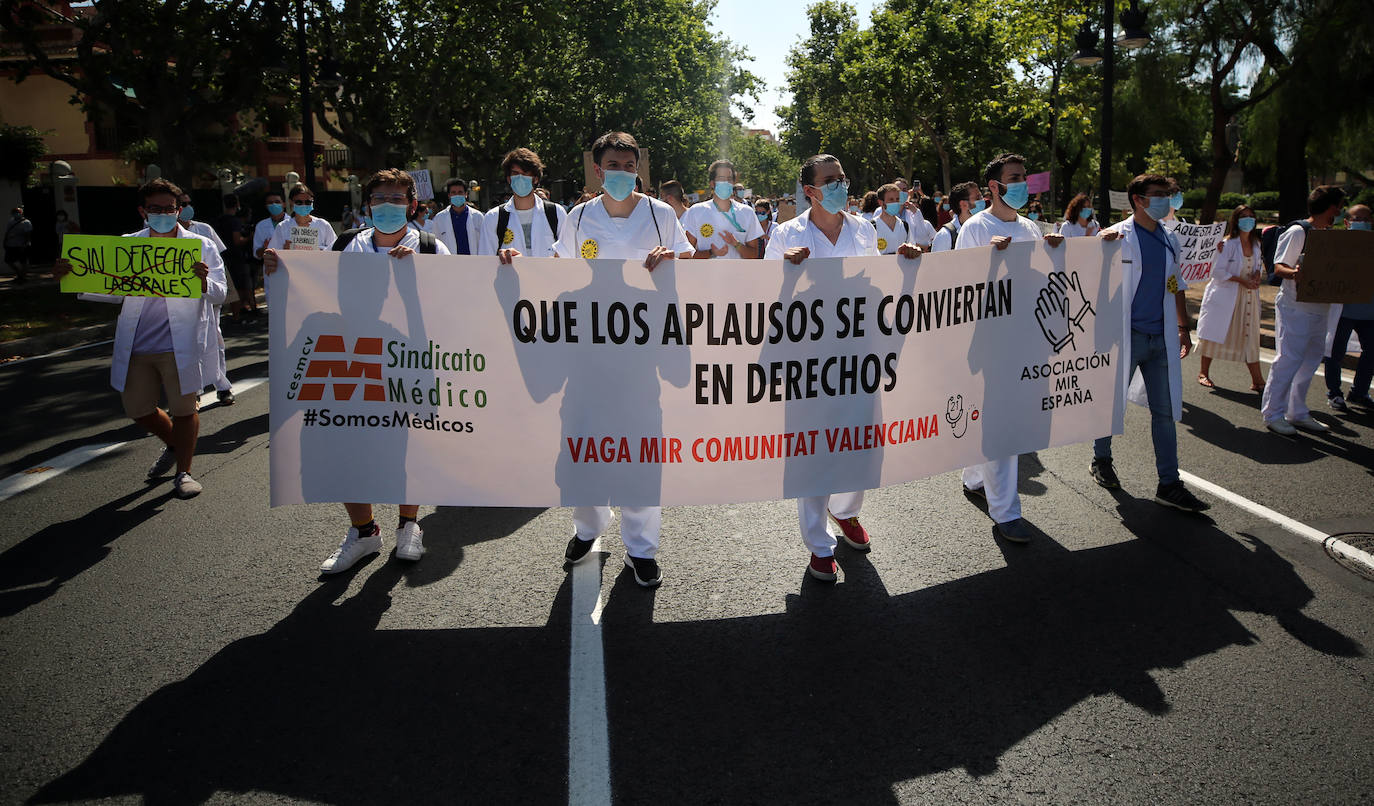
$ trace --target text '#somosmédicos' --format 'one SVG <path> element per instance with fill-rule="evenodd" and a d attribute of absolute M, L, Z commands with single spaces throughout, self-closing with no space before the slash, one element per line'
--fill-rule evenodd
<path fill-rule="evenodd" d="M 656 337 L 660 345 L 755 346 L 819 341 L 828 336 L 837 340 L 867 338 L 874 328 L 881 336 L 908 335 L 1012 314 L 1012 282 L 1010 278 L 991 283 L 966 284 L 915 294 L 887 295 L 877 300 L 862 296 L 789 302 L 671 303 L 654 315 L 648 303 L 590 302 L 582 309 L 577 300 L 518 300 L 512 308 L 511 323 L 515 339 L 526 344 L 648 345 Z M 848 355 L 749 364 L 745 370 L 745 400 L 750 403 L 889 391 L 896 386 L 896 352 L 884 354 Z M 696 364 L 695 402 L 703 406 L 734 403 L 734 367 L 728 364 Z"/>

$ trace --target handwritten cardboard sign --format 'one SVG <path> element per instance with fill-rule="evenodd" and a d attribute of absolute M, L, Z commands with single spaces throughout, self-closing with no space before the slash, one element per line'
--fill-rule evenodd
<path fill-rule="evenodd" d="M 1226 221 L 1209 224 L 1192 224 L 1178 221 L 1173 231 L 1180 244 L 1181 252 L 1179 256 L 1180 268 L 1183 280 L 1190 285 L 1208 280 L 1216 257 L 1218 244 L 1225 232 Z"/>
<path fill-rule="evenodd" d="M 1297 299 L 1301 302 L 1328 303 L 1362 303 L 1374 300 L 1374 232 L 1341 230 L 1313 230 L 1307 233 L 1297 284 Z"/>
<path fill-rule="evenodd" d="M 69 234 L 63 239 L 62 256 L 71 264 L 71 271 L 60 280 L 60 291 L 70 293 L 97 293 L 122 296 L 197 298 L 202 296 L 200 279 L 195 276 L 192 267 L 201 260 L 201 240 L 197 238 L 168 238 L 105 236 Z"/>
<path fill-rule="evenodd" d="M 293 224 L 291 226 L 289 241 L 292 249 L 318 249 L 320 236 L 318 230 L 313 225 L 301 226 Z"/>

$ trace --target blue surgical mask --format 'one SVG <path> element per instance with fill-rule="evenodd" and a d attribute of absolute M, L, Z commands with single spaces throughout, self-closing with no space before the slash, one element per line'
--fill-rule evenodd
<path fill-rule="evenodd" d="M 1014 209 L 1018 209 L 1024 206 L 1029 199 L 1028 182 L 1019 182 L 1006 185 L 1001 197 L 1003 202 Z"/>
<path fill-rule="evenodd" d="M 933 197 L 933 199 L 934 203 L 939 204 L 942 202 L 942 197 L 937 195 Z"/>
<path fill-rule="evenodd" d="M 950 204 L 947 202 L 941 204 L 941 209 L 948 211 L 950 208 Z"/>
<path fill-rule="evenodd" d="M 176 215 L 168 213 L 166 214 L 152 214 L 148 216 L 148 222 L 149 226 L 152 230 L 161 234 L 166 234 L 171 232 L 177 228 L 178 224 L 178 219 Z"/>
<path fill-rule="evenodd" d="M 181 209 L 178 216 L 179 221 L 190 222 L 194 216 L 194 207 L 190 204 L 186 204 Z"/>
<path fill-rule="evenodd" d="M 713 186 L 714 195 L 718 198 L 723 199 L 729 198 L 733 192 L 733 183 L 725 181 L 716 181 Z"/>
<path fill-rule="evenodd" d="M 1256 223 L 1256 219 L 1253 217 L 1242 217 L 1238 219 L 1238 227 L 1243 232 L 1248 232 L 1252 231 Z"/>
<path fill-rule="evenodd" d="M 282 215 L 284 211 L 284 206 L 280 203 L 267 203 L 266 208 L 269 214 L 274 217 Z"/>
<path fill-rule="evenodd" d="M 908 200 L 910 196 L 909 191 L 899 191 L 899 199 L 900 203 L 905 204 Z M 935 200 L 938 202 L 938 198 Z"/>
<path fill-rule="evenodd" d="M 1349 230 L 1370 231 L 1372 227 L 1371 221 L 1352 221 L 1347 224 Z"/>
<path fill-rule="evenodd" d="M 1086 207 L 1079 211 L 1078 217 L 1085 220 L 1091 218 L 1094 209 L 1090 207 Z"/>
<path fill-rule="evenodd" d="M 385 234 L 392 234 L 404 228 L 407 222 L 407 206 L 402 204 L 384 203 L 376 205 L 372 208 L 372 218 L 373 226 L 379 231 Z"/>
<path fill-rule="evenodd" d="M 769 215 L 765 213 L 756 213 L 757 218 L 761 224 L 769 219 Z"/>
<path fill-rule="evenodd" d="M 466 203 L 466 196 L 462 194 L 449 195 L 450 204 L 455 208 L 462 208 Z"/>
<path fill-rule="evenodd" d="M 1332 222 L 1332 226 L 1338 226 L 1343 222 L 1344 218 L 1344 211 L 1339 211 L 1335 216 Z"/>
<path fill-rule="evenodd" d="M 1172 210 L 1170 197 L 1147 197 L 1148 201 L 1147 214 L 1153 219 L 1157 221 L 1164 219 Z"/>
<path fill-rule="evenodd" d="M 360 214 L 365 226 L 368 227 L 374 227 L 375 225 L 369 208 L 364 208 Z"/>
<path fill-rule="evenodd" d="M 1027 218 L 1033 221 L 1038 220 L 1040 214 L 1036 212 L 1031 212 L 1027 214 Z"/>
<path fill-rule="evenodd" d="M 533 190 L 533 179 L 528 176 L 516 174 L 510 177 L 510 182 L 511 188 L 515 195 L 519 197 L 527 197 Z"/>
<path fill-rule="evenodd" d="M 884 209 L 887 214 L 891 216 L 896 216 L 901 208 L 901 203 L 897 202 L 889 203 L 884 206 Z"/>
<path fill-rule="evenodd" d="M 313 211 L 313 203 L 307 204 L 293 204 L 293 214 L 302 217 L 311 215 Z"/>
<path fill-rule="evenodd" d="M 634 192 L 636 174 L 631 172 L 607 170 L 604 173 L 603 188 L 607 194 L 616 201 L 622 201 L 630 196 Z"/>
<path fill-rule="evenodd" d="M 1181 208 L 1184 203 L 1183 193 L 1180 191 L 1173 195 L 1170 199 L 1170 204 L 1171 208 L 1176 210 Z"/>
<path fill-rule="evenodd" d="M 827 213 L 836 214 L 845 209 L 848 203 L 848 192 L 849 186 L 848 182 L 835 181 L 818 188 L 822 194 L 820 205 Z"/>
<path fill-rule="evenodd" d="M 970 211 L 971 214 L 975 214 L 983 211 L 986 207 L 986 200 L 982 199 L 979 199 L 971 206 Z"/>

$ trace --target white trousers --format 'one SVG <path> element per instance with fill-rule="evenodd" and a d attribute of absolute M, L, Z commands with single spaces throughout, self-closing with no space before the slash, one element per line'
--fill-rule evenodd
<path fill-rule="evenodd" d="M 212 305 L 215 332 L 214 335 L 217 341 L 217 364 L 214 385 L 217 391 L 226 391 L 231 389 L 231 385 L 227 377 L 226 371 L 227 367 L 224 342 L 220 325 L 221 305 Z"/>
<path fill-rule="evenodd" d="M 1277 353 L 1263 391 L 1261 413 L 1265 423 L 1284 418 L 1294 422 L 1311 416 L 1306 399 L 1316 369 L 1324 357 L 1328 314 L 1302 311 L 1279 303 L 1276 307 Z"/>
<path fill-rule="evenodd" d="M 833 556 L 837 541 L 827 517 L 827 512 L 833 513 L 836 518 L 843 519 L 857 516 L 863 503 L 864 491 L 798 498 L 799 523 L 803 541 L 811 552 L 820 558 Z"/>
<path fill-rule="evenodd" d="M 981 464 L 968 467 L 962 471 L 962 483 L 970 489 L 983 489 L 987 499 L 989 516 L 997 523 L 1007 523 L 1021 517 L 1020 499 L 1017 490 L 1018 466 L 1018 456 L 1013 456 L 1008 458 L 989 461 Z"/>
<path fill-rule="evenodd" d="M 653 559 L 658 551 L 662 516 L 662 508 L 658 506 L 621 506 L 621 537 L 629 556 L 644 559 Z M 600 535 L 609 525 L 614 515 L 610 506 L 579 506 L 573 508 L 573 520 L 577 537 L 589 541 Z"/>

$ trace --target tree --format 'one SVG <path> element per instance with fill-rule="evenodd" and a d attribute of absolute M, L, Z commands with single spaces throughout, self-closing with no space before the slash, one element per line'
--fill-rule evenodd
<path fill-rule="evenodd" d="M 48 152 L 42 132 L 31 126 L 17 126 L 0 124 L 0 181 L 12 182 L 22 188 L 32 184 L 34 172 L 40 159 Z"/>
<path fill-rule="evenodd" d="M 1177 144 L 1170 140 L 1150 146 L 1148 160 L 1145 172 L 1158 174 L 1168 177 L 1175 178 L 1182 183 L 1186 181 L 1190 171 L 1190 164 L 1183 156 Z"/>
<path fill-rule="evenodd" d="M 741 181 L 758 196 L 779 197 L 792 192 L 799 175 L 799 162 L 791 158 L 782 145 L 761 136 L 750 134 L 737 125 L 723 154 L 734 163 Z"/>

